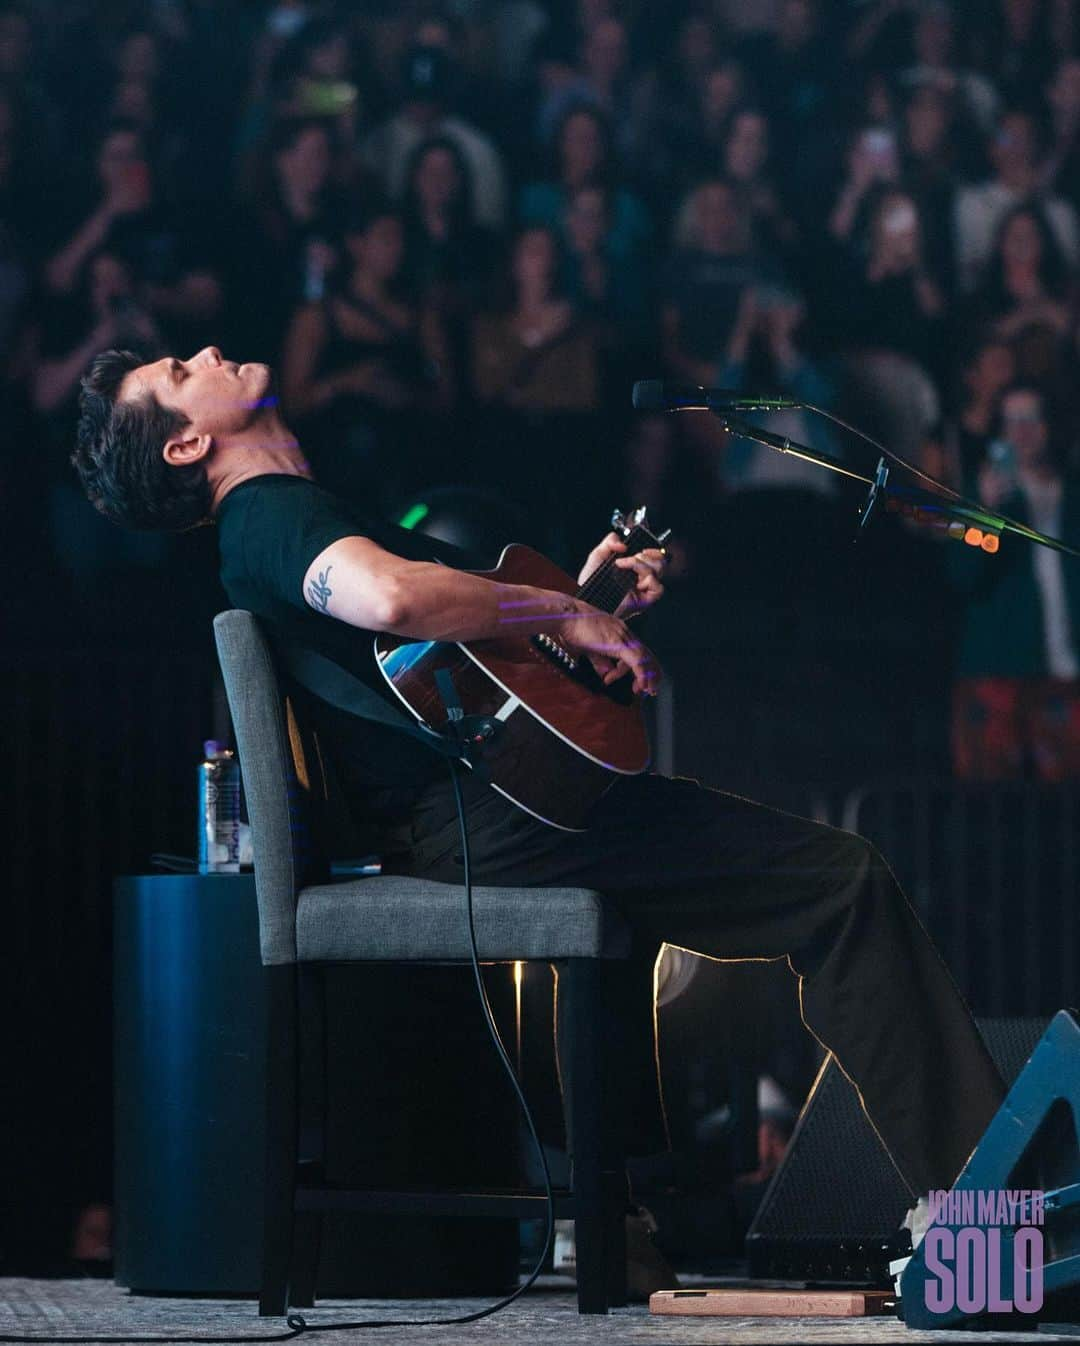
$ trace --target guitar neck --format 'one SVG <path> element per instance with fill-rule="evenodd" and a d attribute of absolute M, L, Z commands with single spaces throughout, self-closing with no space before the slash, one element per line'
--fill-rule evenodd
<path fill-rule="evenodd" d="M 614 613 L 624 598 L 635 587 L 636 575 L 631 568 L 620 568 L 615 565 L 616 557 L 609 557 L 590 575 L 577 591 L 577 597 L 604 612 Z M 641 550 L 653 540 L 643 529 L 635 528 L 626 539 L 627 551 L 622 555 L 632 555 Z"/>

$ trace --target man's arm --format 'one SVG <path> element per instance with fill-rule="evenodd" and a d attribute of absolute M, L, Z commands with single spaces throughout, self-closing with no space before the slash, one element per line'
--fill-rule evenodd
<path fill-rule="evenodd" d="M 606 683 L 632 671 L 634 691 L 654 692 L 660 672 L 644 646 L 631 635 L 623 622 L 570 595 L 529 585 L 509 585 L 435 563 L 411 561 L 392 554 L 365 537 L 341 538 L 315 557 L 304 578 L 304 596 L 311 608 L 354 626 L 426 640 L 464 640 L 546 632 L 558 636 L 567 647 L 585 653 Z"/>

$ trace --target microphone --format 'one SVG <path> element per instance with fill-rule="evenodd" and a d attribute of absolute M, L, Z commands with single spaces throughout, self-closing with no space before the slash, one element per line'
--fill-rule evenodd
<path fill-rule="evenodd" d="M 632 401 L 634 409 L 641 411 L 706 410 L 717 412 L 775 411 L 801 408 L 804 404 L 791 398 L 760 395 L 744 395 L 728 389 L 712 389 L 668 383 L 661 380 L 639 380 L 633 384 Z"/>

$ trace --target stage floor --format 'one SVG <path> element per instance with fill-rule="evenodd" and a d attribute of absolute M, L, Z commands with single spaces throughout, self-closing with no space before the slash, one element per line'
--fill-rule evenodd
<path fill-rule="evenodd" d="M 360 1341 L 396 1346 L 421 1340 L 455 1346 L 481 1341 L 583 1346 L 599 1343 L 651 1342 L 661 1346 L 705 1346 L 729 1342 L 749 1346 L 789 1343 L 837 1344 L 938 1342 L 942 1346 L 958 1343 L 1077 1341 L 1076 1337 L 1042 1331 L 1025 1333 L 980 1331 L 939 1333 L 908 1331 L 900 1321 L 891 1318 L 845 1319 L 700 1319 L 651 1316 L 643 1305 L 622 1309 L 603 1317 L 579 1317 L 572 1293 L 554 1278 L 497 1315 L 477 1323 L 426 1330 L 408 1327 L 309 1334 L 312 1342 L 342 1343 Z M 125 1341 L 135 1336 L 170 1335 L 201 1341 L 218 1336 L 268 1338 L 286 1326 L 278 1320 L 257 1318 L 252 1301 L 157 1298 L 131 1294 L 102 1279 L 56 1280 L 0 1279 L 0 1336 L 23 1334 L 44 1341 L 91 1335 Z M 451 1317 L 483 1308 L 481 1300 L 435 1301 L 327 1301 L 303 1314 L 312 1328 L 335 1321 L 392 1318 Z"/>

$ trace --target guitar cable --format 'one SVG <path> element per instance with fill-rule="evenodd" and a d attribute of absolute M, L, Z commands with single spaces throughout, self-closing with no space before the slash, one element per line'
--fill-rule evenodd
<path fill-rule="evenodd" d="M 122 1335 L 61 1336 L 0 1334 L 0 1343 L 64 1342 L 69 1343 L 111 1343 L 200 1342 L 215 1343 L 288 1341 L 302 1336 L 336 1331 L 418 1326 L 463 1325 L 482 1320 L 509 1306 L 533 1286 L 543 1270 L 554 1240 L 554 1194 L 549 1166 L 535 1121 L 498 1028 L 483 979 L 475 927 L 474 898 L 468 824 L 460 777 L 461 763 L 459 759 L 448 758 L 460 833 L 463 864 L 463 880 L 471 965 L 484 1020 L 501 1065 L 513 1089 L 542 1170 L 545 1199 L 545 1239 L 533 1269 L 517 1288 L 493 1304 L 468 1314 L 445 1318 L 353 1320 L 311 1324 L 297 1311 L 285 1313 L 289 1330 L 280 1333 L 208 1336 L 163 1335 L 135 1335 L 126 1332 Z"/>

